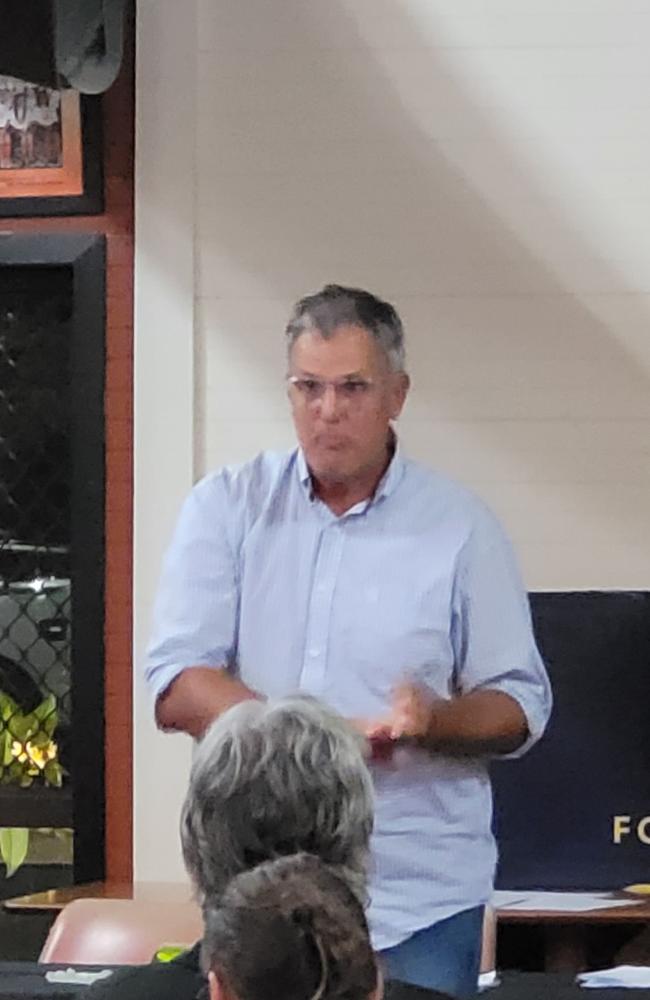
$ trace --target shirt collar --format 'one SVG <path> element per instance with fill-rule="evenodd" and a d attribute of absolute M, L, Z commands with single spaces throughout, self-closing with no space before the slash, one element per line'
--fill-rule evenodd
<path fill-rule="evenodd" d="M 311 496 L 311 481 L 310 474 L 302 448 L 298 446 L 297 453 L 297 469 L 300 482 L 307 490 Z"/>
<path fill-rule="evenodd" d="M 394 451 L 390 463 L 378 485 L 374 495 L 367 503 L 368 507 L 379 500 L 392 494 L 401 480 L 405 469 L 405 458 L 403 450 L 395 432 L 391 431 L 394 444 Z M 310 498 L 313 499 L 313 493 L 310 473 L 303 450 L 300 446 L 297 450 L 297 470 L 300 482 Z"/>
<path fill-rule="evenodd" d="M 373 502 L 392 494 L 398 485 L 402 478 L 405 470 L 405 458 L 403 450 L 398 438 L 394 432 L 392 432 L 393 436 L 394 448 L 393 456 L 385 473 L 378 485 L 374 495 Z"/>

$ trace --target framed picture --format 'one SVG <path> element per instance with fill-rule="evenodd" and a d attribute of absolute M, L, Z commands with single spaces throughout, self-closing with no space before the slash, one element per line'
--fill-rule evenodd
<path fill-rule="evenodd" d="M 100 98 L 86 97 L 73 90 L 55 90 L 0 75 L 0 217 L 43 216 L 97 214 L 103 211 L 103 183 Z"/>

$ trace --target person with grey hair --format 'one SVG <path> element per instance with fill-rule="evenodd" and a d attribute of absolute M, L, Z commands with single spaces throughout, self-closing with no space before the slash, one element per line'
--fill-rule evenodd
<path fill-rule="evenodd" d="M 230 708 L 214 722 L 196 748 L 181 817 L 181 839 L 185 863 L 205 920 L 220 909 L 222 896 L 237 876 L 270 862 L 287 859 L 287 867 L 275 871 L 292 872 L 291 858 L 310 856 L 311 860 L 298 865 L 317 880 L 344 887 L 339 891 L 355 899 L 357 916 L 367 899 L 366 885 L 370 837 L 373 825 L 373 785 L 364 759 L 362 738 L 342 718 L 311 697 L 297 696 L 268 701 L 244 701 Z M 171 963 L 137 967 L 117 972 L 109 979 L 91 987 L 88 995 L 94 1000 L 190 1000 L 206 985 L 200 967 L 201 942 Z M 231 978 L 238 972 L 234 958 L 229 963 Z M 245 977 L 247 967 L 244 962 L 238 971 Z"/>
<path fill-rule="evenodd" d="M 273 701 L 243 701 L 215 721 L 196 748 L 181 818 L 181 838 L 185 865 L 201 900 L 219 896 L 232 877 L 264 861 L 300 852 L 313 853 L 339 874 L 361 900 L 365 903 L 369 843 L 373 822 L 373 787 L 362 753 L 362 740 L 346 722 L 313 698 L 290 697 Z"/>
<path fill-rule="evenodd" d="M 521 754 L 543 733 L 551 708 L 550 684 L 533 638 L 528 601 L 509 542 L 492 513 L 470 492 L 404 456 L 394 428 L 409 391 L 402 324 L 395 308 L 365 290 L 329 284 L 296 303 L 286 329 L 288 393 L 299 447 L 287 454 L 264 453 L 240 467 L 225 467 L 201 480 L 186 501 L 165 561 L 146 668 L 159 726 L 199 736 L 232 703 L 275 696 L 299 689 L 323 698 L 363 733 L 373 747 L 376 808 L 369 918 L 375 947 L 383 953 L 389 976 L 464 996 L 476 989 L 483 909 L 492 892 L 496 849 L 491 827 L 491 793 L 487 765 L 491 754 Z"/>

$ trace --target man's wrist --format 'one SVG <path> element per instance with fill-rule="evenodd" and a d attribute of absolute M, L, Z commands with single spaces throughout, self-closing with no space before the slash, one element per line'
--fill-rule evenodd
<path fill-rule="evenodd" d="M 444 727 L 445 708 L 447 704 L 444 700 L 431 697 L 428 702 L 427 708 L 426 719 L 423 734 L 420 741 L 422 745 L 431 750 L 436 750 L 440 746 L 442 734 Z"/>
<path fill-rule="evenodd" d="M 243 683 L 240 679 L 230 675 L 225 667 L 207 667 L 203 665 L 196 665 L 183 669 L 156 700 L 156 717 L 158 725 L 166 730 L 186 732 L 196 739 L 200 738 L 220 714 L 241 701 L 263 697 Z"/>

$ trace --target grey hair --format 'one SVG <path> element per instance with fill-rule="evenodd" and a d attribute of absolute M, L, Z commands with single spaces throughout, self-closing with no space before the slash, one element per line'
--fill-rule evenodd
<path fill-rule="evenodd" d="M 392 305 L 361 289 L 329 284 L 319 292 L 300 299 L 293 308 L 286 330 L 287 346 L 289 354 L 295 342 L 303 333 L 314 330 L 327 340 L 343 325 L 359 326 L 369 333 L 386 356 L 390 369 L 396 372 L 405 371 L 405 351 L 403 326 L 397 311 Z"/>
<path fill-rule="evenodd" d="M 271 859 L 302 852 L 311 853 L 336 870 L 360 899 L 365 900 L 369 843 L 373 822 L 373 785 L 363 757 L 362 741 L 347 722 L 313 698 L 298 696 L 266 702 L 249 699 L 224 712 L 212 725 L 196 749 L 181 818 L 181 836 L 184 860 L 200 900 L 219 894 L 233 877 Z"/>

